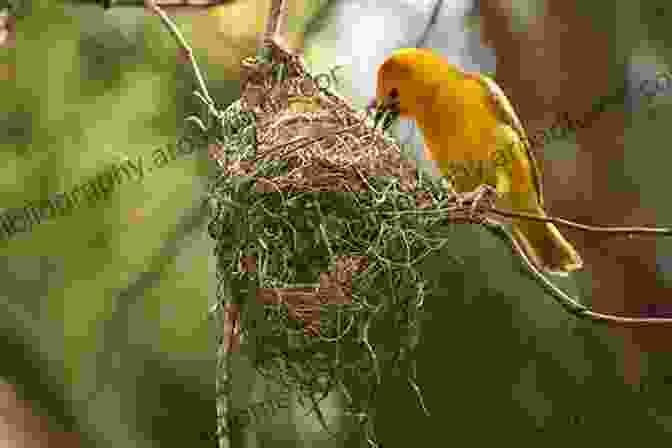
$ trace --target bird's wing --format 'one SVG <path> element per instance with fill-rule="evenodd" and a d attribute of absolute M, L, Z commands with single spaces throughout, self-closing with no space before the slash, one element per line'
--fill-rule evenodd
<path fill-rule="evenodd" d="M 492 101 L 492 105 L 499 120 L 511 127 L 518 135 L 521 143 L 524 147 L 531 165 L 532 175 L 534 186 L 538 196 L 539 205 L 543 207 L 543 199 L 541 177 L 541 172 L 538 163 L 531 150 L 530 144 L 523 127 L 508 99 L 499 86 L 493 80 L 486 76 L 479 73 L 470 72 L 472 73 L 465 73 L 466 77 L 477 81 L 486 88 Z"/>

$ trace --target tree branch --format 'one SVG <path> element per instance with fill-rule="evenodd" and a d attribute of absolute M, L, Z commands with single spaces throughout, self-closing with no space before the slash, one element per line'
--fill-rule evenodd
<path fill-rule="evenodd" d="M 542 222 L 547 222 L 566 227 L 586 232 L 592 232 L 603 233 L 616 236 L 619 235 L 630 237 L 634 235 L 663 236 L 672 236 L 672 228 L 634 227 L 618 227 L 594 226 L 578 223 L 564 219 L 550 216 L 542 216 L 530 213 L 501 210 L 484 204 L 480 204 L 473 210 L 472 217 L 468 220 L 476 224 L 485 217 L 489 213 L 500 216 Z M 469 213 L 472 209 L 470 200 L 465 200 L 462 204 L 439 209 L 427 210 L 415 210 L 388 212 L 392 214 L 445 214 L 452 215 Z M 448 220 L 452 220 L 449 216 Z"/>
<path fill-rule="evenodd" d="M 203 75 L 193 55 L 193 51 L 179 30 L 177 26 L 161 7 L 157 4 L 156 0 L 144 0 L 146 8 L 150 11 L 156 13 L 173 37 L 180 48 L 186 55 L 194 72 L 198 86 L 200 90 L 200 95 L 209 109 L 210 113 L 216 117 L 219 117 L 219 112 L 215 106 L 215 103 L 210 94 Z"/>
<path fill-rule="evenodd" d="M 286 30 L 285 30 L 287 15 L 287 4 L 286 0 L 271 0 L 271 4 L 265 33 L 264 34 L 262 43 L 271 40 L 277 42 L 276 38 L 283 35 Z"/>
<path fill-rule="evenodd" d="M 616 227 L 594 226 L 578 223 L 564 219 L 547 216 L 545 217 L 529 213 L 519 212 L 514 212 L 502 210 L 493 207 L 488 210 L 490 213 L 506 217 L 524 219 L 542 222 L 549 222 L 558 225 L 586 232 L 606 233 L 612 235 L 622 235 L 630 237 L 634 235 L 668 236 L 672 236 L 672 228 L 627 227 Z"/>
<path fill-rule="evenodd" d="M 427 40 L 432 29 L 437 22 L 439 13 L 443 7 L 443 0 L 437 0 L 434 5 L 432 10 L 432 14 L 426 26 L 421 35 L 416 41 L 414 47 L 419 48 L 425 46 Z"/>
<path fill-rule="evenodd" d="M 534 280 L 538 283 L 566 310 L 577 317 L 583 319 L 587 319 L 597 323 L 603 323 L 610 324 L 621 327 L 636 327 L 648 325 L 658 325 L 663 324 L 672 325 L 672 318 L 637 318 L 618 316 L 594 312 L 584 305 L 578 302 L 547 279 L 526 256 L 522 248 L 514 238 L 503 228 L 502 224 L 490 219 L 486 219 L 482 224 L 493 232 L 497 236 L 508 243 L 511 248 L 517 253 L 522 261 L 527 272 L 531 274 Z"/>

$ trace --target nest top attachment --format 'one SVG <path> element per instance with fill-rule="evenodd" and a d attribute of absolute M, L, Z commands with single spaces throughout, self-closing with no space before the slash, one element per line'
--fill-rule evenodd
<path fill-rule="evenodd" d="M 242 63 L 242 99 L 231 106 L 252 116 L 255 135 L 254 151 L 236 156 L 232 151 L 222 151 L 216 156 L 225 176 L 254 176 L 257 180 L 257 192 L 284 191 L 370 191 L 367 179 L 372 176 L 394 177 L 399 179 L 401 189 L 410 192 L 416 189 L 418 172 L 415 161 L 403 155 L 399 146 L 392 138 L 368 124 L 364 111 L 357 111 L 340 96 L 326 89 L 321 89 L 308 72 L 301 57 L 291 53 L 272 40 L 267 42 L 267 57 L 247 58 Z M 284 162 L 287 169 L 266 171 L 260 168 L 265 162 Z"/>

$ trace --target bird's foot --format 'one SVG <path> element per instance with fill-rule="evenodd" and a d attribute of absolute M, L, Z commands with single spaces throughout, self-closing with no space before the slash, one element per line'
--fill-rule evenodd
<path fill-rule="evenodd" d="M 485 208 L 493 208 L 499 195 L 496 189 L 490 185 L 482 184 L 473 191 L 461 194 L 461 201 L 458 201 L 458 204 L 466 202 L 471 202 L 469 213 L 470 219 L 476 219 L 476 211 L 483 202 L 485 204 Z"/>

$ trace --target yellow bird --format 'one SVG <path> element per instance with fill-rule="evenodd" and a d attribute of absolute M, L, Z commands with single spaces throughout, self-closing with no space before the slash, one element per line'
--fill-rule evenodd
<path fill-rule="evenodd" d="M 540 171 L 531 151 L 526 134 L 508 99 L 493 80 L 481 74 L 465 72 L 434 52 L 426 49 L 408 48 L 396 50 L 378 69 L 375 126 L 382 115 L 390 114 L 415 120 L 423 135 L 426 157 L 435 160 L 442 174 L 450 179 L 452 186 L 460 193 L 478 192 L 477 197 L 491 189 L 497 192 L 496 204 L 513 211 L 525 212 L 545 216 Z M 531 262 L 543 271 L 563 275 L 581 268 L 583 263 L 578 253 L 553 224 L 528 220 L 516 219 L 512 223 L 513 235 Z"/>

